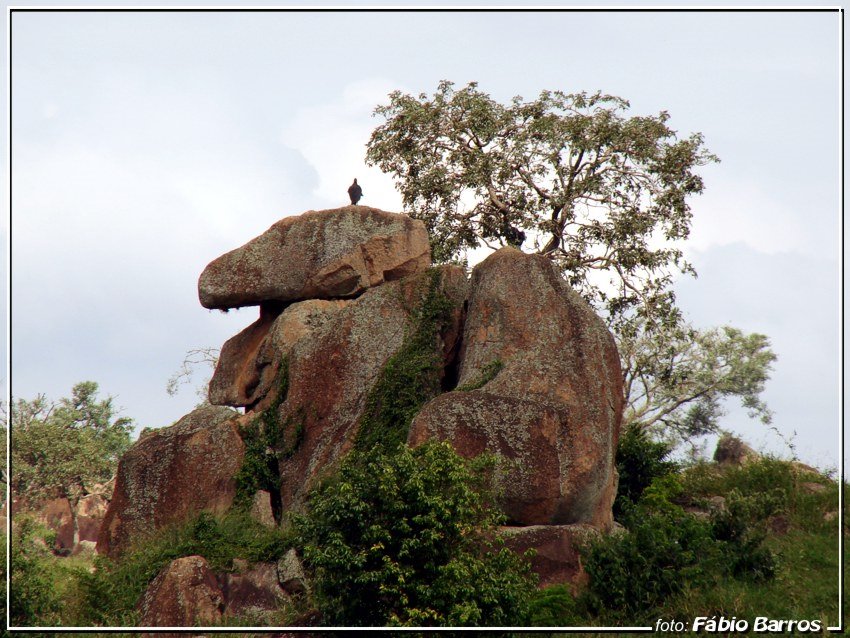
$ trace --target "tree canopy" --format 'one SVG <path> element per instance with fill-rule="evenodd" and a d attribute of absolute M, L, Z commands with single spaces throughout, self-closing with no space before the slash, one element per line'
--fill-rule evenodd
<path fill-rule="evenodd" d="M 114 475 L 120 455 L 130 446 L 130 434 L 133 427 L 131 419 L 124 417 L 117 418 L 112 396 L 98 401 L 98 384 L 89 380 L 74 385 L 72 395 L 54 402 L 41 395 L 32 400 L 18 399 L 12 402 L 11 425 L 12 491 L 33 503 L 42 499 L 64 497 L 70 501 L 73 515 L 78 500 L 92 491 L 96 485 L 107 482 Z"/>
<path fill-rule="evenodd" d="M 687 438 L 719 431 L 719 419 L 723 414 L 723 399 L 737 398 L 753 418 L 758 418 L 766 424 L 771 422 L 771 412 L 761 397 L 773 363 L 776 359 L 767 337 L 758 333 L 748 334 L 730 326 L 700 331 L 686 324 L 669 327 L 661 331 L 644 331 L 638 322 L 618 334 L 618 344 L 623 364 L 626 403 L 625 422 L 641 427 Z"/>
<path fill-rule="evenodd" d="M 664 111 L 654 116 L 627 116 L 628 101 L 612 95 L 545 91 L 529 102 L 517 96 L 507 105 L 500 104 L 472 83 L 457 91 L 452 82 L 442 81 L 432 97 L 391 92 L 388 103 L 374 110 L 387 121 L 375 129 L 367 146 L 367 162 L 393 174 L 408 214 L 425 222 L 431 234 L 434 259 L 441 261 L 454 259 L 470 248 L 511 244 L 550 256 L 561 268 L 568 281 L 592 303 L 613 316 L 634 308 L 653 320 L 676 312 L 669 286 L 673 270 L 692 271 L 675 242 L 688 238 L 692 213 L 687 198 L 703 191 L 703 181 L 694 169 L 718 159 L 704 148 L 702 135 L 697 132 L 681 140 L 667 124 L 670 115 Z"/>

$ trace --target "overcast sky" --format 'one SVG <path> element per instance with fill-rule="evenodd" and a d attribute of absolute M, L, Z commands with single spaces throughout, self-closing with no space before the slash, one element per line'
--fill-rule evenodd
<path fill-rule="evenodd" d="M 257 318 L 255 307 L 225 314 L 204 310 L 197 301 L 197 279 L 207 262 L 258 235 L 283 216 L 347 204 L 346 189 L 355 175 L 364 187 L 364 204 L 397 212 L 401 203 L 389 177 L 364 165 L 364 145 L 378 120 L 370 115 L 391 90 L 432 93 L 442 78 L 462 85 L 473 80 L 496 99 L 533 98 L 543 89 L 602 91 L 628 98 L 633 114 L 671 113 L 670 125 L 684 136 L 699 130 L 721 163 L 704 169 L 706 194 L 691 201 L 695 220 L 686 251 L 701 276 L 676 283 L 681 305 L 694 325 L 705 328 L 727 324 L 768 335 L 779 358 L 765 395 L 782 436 L 793 439 L 802 460 L 825 467 L 838 465 L 840 339 L 839 20 L 838 13 L 495 13 L 335 13 L 15 12 L 12 27 L 12 395 L 65 397 L 75 382 L 94 379 L 141 428 L 170 425 L 198 401 L 191 388 L 171 398 L 164 387 L 190 348 L 218 346 Z M 723 425 L 764 450 L 788 453 L 779 436 L 748 420 L 742 410 L 731 410 Z"/>

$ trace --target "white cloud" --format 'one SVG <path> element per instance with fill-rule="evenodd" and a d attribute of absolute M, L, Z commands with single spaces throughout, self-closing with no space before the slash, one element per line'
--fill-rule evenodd
<path fill-rule="evenodd" d="M 790 201 L 784 198 L 782 190 L 768 191 L 763 183 L 728 178 L 722 183 L 712 183 L 705 193 L 691 202 L 694 213 L 690 237 L 684 248 L 690 253 L 738 243 L 744 244 L 757 251 L 771 255 L 796 251 L 812 257 L 837 258 L 840 244 L 838 234 L 838 210 L 834 214 L 835 236 L 824 236 L 825 228 L 830 222 L 829 212 L 802 210 L 796 209 Z"/>
<path fill-rule="evenodd" d="M 402 209 L 401 197 L 395 189 L 391 178 L 376 167 L 367 167 L 365 163 L 366 146 L 372 131 L 381 121 L 370 116 L 376 106 L 387 102 L 388 93 L 400 87 L 386 80 L 372 79 L 350 84 L 344 88 L 338 100 L 332 103 L 301 108 L 280 134 L 283 143 L 299 150 L 319 173 L 319 183 L 312 193 L 325 201 L 328 207 L 348 205 L 347 188 L 356 176 L 365 193 L 360 204 L 396 212 Z"/>

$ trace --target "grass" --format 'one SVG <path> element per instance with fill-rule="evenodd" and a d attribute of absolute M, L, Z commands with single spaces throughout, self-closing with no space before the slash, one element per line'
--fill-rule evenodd
<path fill-rule="evenodd" d="M 779 555 L 779 571 L 774 579 L 761 583 L 754 583 L 732 579 L 719 580 L 710 587 L 689 589 L 659 610 L 659 617 L 693 620 L 696 616 L 718 616 L 743 618 L 752 621 L 757 615 L 778 619 L 799 619 L 820 620 L 823 627 L 836 626 L 839 620 L 837 607 L 839 558 L 837 535 L 793 529 L 783 536 L 770 536 L 765 544 Z"/>

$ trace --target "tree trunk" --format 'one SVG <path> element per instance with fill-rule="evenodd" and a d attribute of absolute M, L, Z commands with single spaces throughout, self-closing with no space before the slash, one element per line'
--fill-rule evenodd
<path fill-rule="evenodd" d="M 69 499 L 68 500 L 70 508 L 73 532 L 72 551 L 79 545 L 80 540 L 79 519 L 78 515 L 79 499 Z"/>

